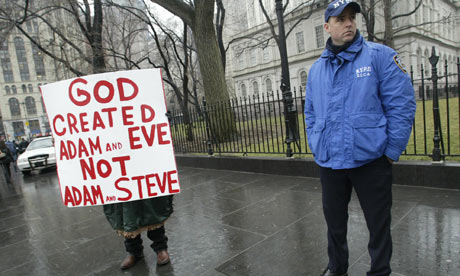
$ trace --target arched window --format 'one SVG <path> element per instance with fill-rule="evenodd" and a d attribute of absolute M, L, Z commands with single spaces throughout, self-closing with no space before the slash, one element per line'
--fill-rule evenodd
<path fill-rule="evenodd" d="M 46 113 L 45 105 L 44 104 L 42 96 L 41 98 L 40 96 L 42 108 L 43 113 Z"/>
<path fill-rule="evenodd" d="M 32 84 L 29 84 L 28 87 L 28 91 L 29 93 L 33 93 L 33 88 Z"/>
<path fill-rule="evenodd" d="M 8 95 L 11 93 L 10 88 L 9 86 L 5 86 L 5 93 Z"/>
<path fill-rule="evenodd" d="M 259 96 L 259 90 L 258 83 L 257 81 L 253 81 L 252 85 L 253 87 L 253 95 L 255 96 Z"/>
<path fill-rule="evenodd" d="M 33 97 L 29 96 L 25 98 L 25 103 L 28 116 L 29 115 L 35 115 L 37 113 L 35 101 Z"/>
<path fill-rule="evenodd" d="M 17 90 L 15 85 L 12 85 L 12 94 L 17 94 Z"/>
<path fill-rule="evenodd" d="M 19 101 L 15 98 L 11 98 L 9 99 L 9 103 L 10 111 L 12 116 L 20 116 L 21 114 Z"/>
<path fill-rule="evenodd" d="M 14 40 L 19 68 L 21 79 L 23 81 L 29 81 L 30 79 L 29 69 L 27 59 L 26 50 L 25 48 L 23 39 L 20 37 L 15 37 Z"/>
<path fill-rule="evenodd" d="M 305 92 L 305 89 L 307 81 L 307 75 L 306 71 L 301 71 L 300 74 L 300 79 L 301 91 L 302 89 L 301 94 L 304 90 Z"/>
<path fill-rule="evenodd" d="M 242 97 L 246 97 L 247 95 L 246 87 L 245 84 L 241 84 L 240 88 L 241 94 Z"/>
<path fill-rule="evenodd" d="M 31 45 L 32 47 L 32 51 L 34 62 L 37 78 L 38 80 L 42 79 L 46 76 L 45 63 L 44 65 L 43 55 L 42 53 L 35 44 L 32 43 Z"/>
<path fill-rule="evenodd" d="M 418 48 L 416 54 L 417 52 L 417 62 L 416 73 L 419 77 L 421 73 L 422 57 L 422 52 L 420 48 Z"/>
<path fill-rule="evenodd" d="M 21 86 L 22 90 L 23 93 L 27 93 L 27 88 L 25 84 L 24 84 Z"/>
<path fill-rule="evenodd" d="M 14 82 L 14 77 L 10 58 L 8 45 L 8 41 L 6 39 L 2 44 L 0 48 L 0 66 L 2 67 L 3 71 L 4 81 L 8 83 L 9 82 Z"/>
<path fill-rule="evenodd" d="M 273 90 L 272 83 L 271 79 L 267 78 L 265 81 L 266 91 L 268 96 L 272 96 L 273 94 Z"/>

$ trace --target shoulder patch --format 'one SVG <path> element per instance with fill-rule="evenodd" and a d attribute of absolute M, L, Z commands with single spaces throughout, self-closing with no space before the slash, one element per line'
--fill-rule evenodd
<path fill-rule="evenodd" d="M 405 65 L 402 61 L 398 55 L 395 55 L 393 58 L 393 59 L 395 63 L 403 72 L 403 73 L 407 73 L 407 70 Z"/>

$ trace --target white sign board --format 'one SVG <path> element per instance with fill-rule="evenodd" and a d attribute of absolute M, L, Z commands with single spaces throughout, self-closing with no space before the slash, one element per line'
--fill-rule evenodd
<path fill-rule="evenodd" d="M 57 169 L 63 202 L 67 207 L 100 205 L 137 200 L 179 193 L 180 189 L 169 124 L 166 114 L 165 98 L 160 69 L 147 69 L 98 74 L 66 80 L 41 86 L 41 91 L 54 139 L 57 163 Z"/>

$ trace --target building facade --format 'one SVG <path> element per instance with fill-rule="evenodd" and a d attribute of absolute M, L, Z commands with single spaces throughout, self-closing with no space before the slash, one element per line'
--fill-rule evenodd
<path fill-rule="evenodd" d="M 51 133 L 48 120 L 39 89 L 40 85 L 48 83 L 56 80 L 55 67 L 52 61 L 46 58 L 35 45 L 31 44 L 29 40 L 21 33 L 14 28 L 3 42 L 0 49 L 0 59 L 2 70 L 2 74 L 0 74 L 0 109 L 3 129 L 0 135 L 5 139 L 10 140 L 24 138 L 30 139 L 32 137 Z M 28 32 L 32 35 L 38 35 L 38 24 L 34 21 L 29 21 L 26 26 Z"/>
<path fill-rule="evenodd" d="M 422 65 L 424 70 L 425 76 L 430 74 L 431 68 L 428 59 L 434 46 L 440 59 L 440 64 L 444 65 L 446 61 L 450 69 L 457 71 L 456 67 L 457 59 L 460 55 L 460 31 L 457 27 L 460 22 L 460 2 L 450 0 L 422 0 L 422 5 L 412 14 L 398 18 L 393 21 L 395 48 L 408 68 L 412 68 L 414 72 L 414 79 L 420 78 Z M 232 41 L 227 56 L 227 76 L 228 82 L 234 92 L 233 96 L 240 97 L 252 96 L 279 90 L 281 74 L 279 51 L 273 39 L 268 40 L 271 36 L 270 30 L 258 1 L 246 1 L 238 0 L 236 6 L 244 7 L 248 21 L 240 24 L 247 27 L 244 31 L 226 36 L 226 42 Z M 324 30 L 324 11 L 330 1 L 325 0 L 307 1 L 294 1 L 290 3 L 291 7 L 286 10 L 284 19 L 286 32 L 292 29 L 287 38 L 287 47 L 290 75 L 291 88 L 297 92 L 304 91 L 309 69 L 323 51 L 329 35 Z M 407 13 L 415 8 L 417 1 L 394 1 L 391 12 L 395 15 Z M 376 20 L 374 33 L 379 37 L 383 37 L 384 29 L 383 8 L 380 2 L 375 8 Z M 364 17 L 358 13 L 357 18 L 358 28 L 364 37 L 368 37 Z M 263 0 L 264 6 L 270 18 L 276 18 L 274 2 Z M 272 20 L 278 33 L 276 20 Z M 296 25 L 300 18 L 306 18 Z M 235 26 L 236 22 L 227 22 Z M 451 82 L 456 81 L 452 75 Z"/>

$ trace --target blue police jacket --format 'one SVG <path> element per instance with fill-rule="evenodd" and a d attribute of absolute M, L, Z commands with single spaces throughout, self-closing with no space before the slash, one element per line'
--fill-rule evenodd
<path fill-rule="evenodd" d="M 345 50 L 336 55 L 327 48 L 310 69 L 306 89 L 305 111 L 306 129 L 309 146 L 318 165 L 334 169 L 343 169 L 359 167 L 384 155 L 396 161 L 406 147 L 410 136 L 416 108 L 414 93 L 410 78 L 394 50 L 383 45 L 365 41 L 360 35 L 354 43 Z"/>

